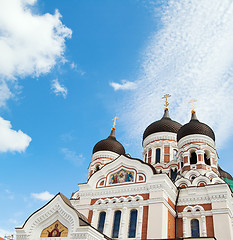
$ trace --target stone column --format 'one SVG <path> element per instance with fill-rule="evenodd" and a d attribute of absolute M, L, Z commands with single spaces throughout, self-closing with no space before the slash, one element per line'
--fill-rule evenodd
<path fill-rule="evenodd" d="M 184 154 L 183 152 L 183 157 L 184 165 L 182 166 L 189 166 L 190 164 L 190 159 L 189 152 L 185 152 Z"/>
<path fill-rule="evenodd" d="M 91 223 L 92 226 L 97 227 L 97 210 L 95 209 L 93 209 L 93 213 Z"/>
<path fill-rule="evenodd" d="M 126 234 L 127 222 L 126 224 L 127 212 L 127 207 L 123 207 L 123 209 L 121 219 L 120 231 L 119 235 L 119 239 L 124 239 L 128 237 L 129 236 L 125 236 Z"/>
<path fill-rule="evenodd" d="M 202 150 L 198 150 L 196 151 L 197 157 L 197 164 L 204 164 L 204 151 Z"/>
<path fill-rule="evenodd" d="M 103 233 L 108 236 L 111 237 L 110 234 L 111 236 L 111 227 L 110 225 L 112 212 L 111 208 L 108 208 L 106 213 L 106 217 L 105 222 L 104 229 Z"/>
<path fill-rule="evenodd" d="M 202 237 L 207 237 L 206 222 L 206 217 L 205 216 L 201 216 L 201 220 L 202 230 Z"/>
<path fill-rule="evenodd" d="M 141 239 L 142 228 L 143 216 L 143 206 L 139 206 L 138 215 L 138 220 L 136 234 L 136 239 Z"/>
<path fill-rule="evenodd" d="M 187 228 L 187 217 L 183 217 L 183 237 L 188 237 Z"/>

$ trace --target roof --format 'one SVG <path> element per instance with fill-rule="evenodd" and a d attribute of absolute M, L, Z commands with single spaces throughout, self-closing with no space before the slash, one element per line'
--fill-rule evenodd
<path fill-rule="evenodd" d="M 206 124 L 201 122 L 197 119 L 195 111 L 194 113 L 193 111 L 192 116 L 190 122 L 182 126 L 179 130 L 177 134 L 177 141 L 178 141 L 182 138 L 186 136 L 194 134 L 198 134 L 205 135 L 211 138 L 215 141 L 215 135 L 212 129 Z"/>
<path fill-rule="evenodd" d="M 93 155 L 95 152 L 102 151 L 109 151 L 114 152 L 120 155 L 124 155 L 125 154 L 125 150 L 122 144 L 116 140 L 115 135 L 115 128 L 113 128 L 108 138 L 105 139 L 100 141 L 94 146 L 93 151 Z"/>
<path fill-rule="evenodd" d="M 63 195 L 63 194 L 59 192 L 59 193 L 55 196 L 47 203 L 42 207 L 30 215 L 23 225 L 22 227 L 19 227 L 15 229 L 20 229 L 24 228 L 25 225 L 28 221 L 33 215 L 41 210 L 51 203 L 57 196 L 60 196 L 65 203 L 74 210 L 79 218 L 80 221 L 79 222 L 80 226 L 86 226 L 91 225 L 88 222 L 87 218 L 82 214 L 74 208 L 69 199 Z"/>
<path fill-rule="evenodd" d="M 168 132 L 177 133 L 179 129 L 180 129 L 182 125 L 181 124 L 177 122 L 172 120 L 169 115 L 169 113 L 167 109 L 165 109 L 163 117 L 159 120 L 152 123 L 148 126 L 144 132 L 143 136 L 143 140 L 148 136 L 154 133 L 161 132 Z"/>

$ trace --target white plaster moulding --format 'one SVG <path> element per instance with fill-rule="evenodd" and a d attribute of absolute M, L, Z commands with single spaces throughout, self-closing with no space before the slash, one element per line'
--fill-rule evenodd
<path fill-rule="evenodd" d="M 209 145 L 210 146 L 215 149 L 215 142 L 209 137 L 205 135 L 197 134 L 192 134 L 187 136 L 186 136 L 179 140 L 178 143 L 178 148 L 180 149 L 185 145 L 191 143 L 199 142 L 203 142 Z"/>
<path fill-rule="evenodd" d="M 176 141 L 177 135 L 176 133 L 166 132 L 158 132 L 160 133 L 155 133 L 150 135 L 145 138 L 143 142 L 143 146 L 144 148 L 147 147 L 148 144 L 154 141 L 165 140 L 169 140 L 177 142 Z"/>

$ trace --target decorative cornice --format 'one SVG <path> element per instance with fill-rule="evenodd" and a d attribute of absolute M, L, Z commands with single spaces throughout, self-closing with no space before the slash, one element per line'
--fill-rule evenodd
<path fill-rule="evenodd" d="M 149 144 L 155 141 L 164 140 L 175 141 L 176 143 L 176 138 L 177 134 L 176 133 L 166 132 L 159 132 L 161 133 L 156 133 L 152 134 L 145 138 L 143 142 L 143 146 L 144 148 Z"/>

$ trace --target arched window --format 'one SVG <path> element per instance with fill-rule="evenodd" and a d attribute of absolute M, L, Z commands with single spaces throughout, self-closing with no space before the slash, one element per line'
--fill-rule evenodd
<path fill-rule="evenodd" d="M 208 158 L 206 153 L 204 153 L 204 158 L 205 164 L 210 165 L 210 158 Z"/>
<path fill-rule="evenodd" d="M 136 233 L 137 219 L 137 211 L 138 210 L 135 209 L 131 210 L 130 215 L 129 229 L 128 234 L 128 238 L 134 238 L 136 237 Z"/>
<path fill-rule="evenodd" d="M 199 220 L 195 219 L 192 219 L 191 222 L 191 237 L 200 237 L 199 228 Z"/>
<path fill-rule="evenodd" d="M 177 161 L 177 157 L 178 151 L 175 149 L 173 149 L 173 160 Z"/>
<path fill-rule="evenodd" d="M 196 164 L 197 162 L 197 156 L 195 152 L 192 152 L 190 158 L 190 164 Z"/>
<path fill-rule="evenodd" d="M 174 181 L 175 181 L 175 179 L 177 175 L 177 169 L 174 170 L 174 172 L 171 168 L 171 180 Z"/>
<path fill-rule="evenodd" d="M 157 148 L 156 151 L 156 161 L 154 162 L 159 163 L 160 163 L 160 156 L 161 152 L 160 148 Z"/>
<path fill-rule="evenodd" d="M 115 210 L 114 219 L 112 233 L 112 238 L 118 238 L 120 226 L 121 215 L 121 211 L 117 210 L 116 212 Z"/>
<path fill-rule="evenodd" d="M 106 212 L 101 212 L 99 215 L 98 230 L 103 233 L 104 227 L 105 222 Z"/>

